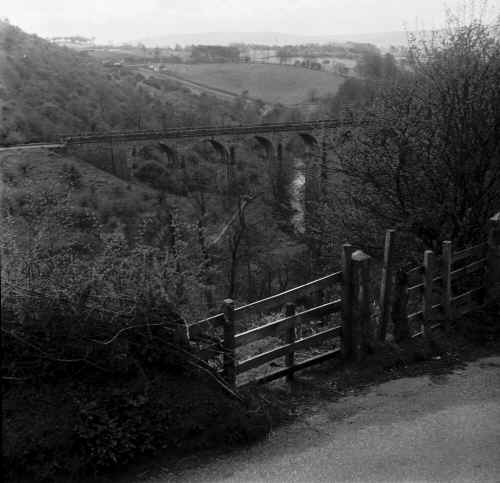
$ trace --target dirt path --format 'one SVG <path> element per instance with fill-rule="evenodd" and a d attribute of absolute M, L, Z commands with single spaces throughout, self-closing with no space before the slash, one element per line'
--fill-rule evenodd
<path fill-rule="evenodd" d="M 425 481 L 454 482 L 500 482 L 500 357 L 489 357 L 477 361 L 450 374 L 398 379 L 372 387 L 364 394 L 347 396 L 335 402 L 324 401 L 289 426 L 281 427 L 264 442 L 211 459 L 208 463 L 192 461 L 182 465 L 192 467 L 177 473 L 165 472 L 159 476 L 145 480 L 149 483 L 184 482 L 324 482 L 345 481 L 368 482 Z"/>

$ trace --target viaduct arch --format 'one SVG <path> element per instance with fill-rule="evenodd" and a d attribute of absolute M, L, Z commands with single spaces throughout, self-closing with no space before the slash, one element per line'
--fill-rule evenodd
<path fill-rule="evenodd" d="M 233 169 L 241 163 L 237 156 L 237 147 L 244 138 L 253 138 L 264 150 L 271 168 L 278 168 L 283 163 L 287 144 L 294 138 L 300 138 L 310 155 L 306 156 L 306 190 L 320 192 L 316 187 L 325 187 L 327 176 L 327 154 L 328 149 L 327 134 L 334 130 L 343 129 L 340 134 L 366 122 L 357 123 L 352 120 L 325 119 L 315 121 L 254 124 L 234 126 L 214 126 L 179 128 L 164 130 L 151 130 L 95 133 L 68 136 L 60 140 L 62 149 L 70 149 L 85 154 L 98 166 L 126 179 L 131 178 L 137 145 L 154 143 L 166 155 L 169 165 L 175 166 L 186 160 L 178 148 L 186 143 L 208 142 L 217 154 L 221 162 L 227 166 L 227 179 L 230 183 L 234 175 Z"/>

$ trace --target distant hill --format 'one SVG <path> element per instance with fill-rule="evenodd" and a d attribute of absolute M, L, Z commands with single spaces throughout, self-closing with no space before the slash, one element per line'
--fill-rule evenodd
<path fill-rule="evenodd" d="M 146 37 L 136 40 L 150 47 L 158 46 L 191 45 L 197 44 L 208 45 L 228 45 L 234 43 L 259 44 L 262 45 L 292 45 L 312 43 L 347 42 L 365 42 L 372 43 L 380 47 L 388 47 L 391 45 L 407 45 L 407 35 L 405 31 L 394 31 L 392 32 L 380 32 L 376 33 L 327 35 L 308 36 L 276 32 L 217 32 L 169 35 L 162 36 Z"/>
<path fill-rule="evenodd" d="M 346 34 L 334 36 L 335 40 L 342 42 L 348 42 L 371 43 L 382 49 L 392 46 L 408 46 L 408 32 L 404 31 L 392 31 L 390 32 L 380 32 L 357 34 Z"/>

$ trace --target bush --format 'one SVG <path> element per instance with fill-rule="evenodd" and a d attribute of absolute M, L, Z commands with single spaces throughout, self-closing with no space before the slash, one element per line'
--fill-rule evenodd
<path fill-rule="evenodd" d="M 98 207 L 97 209 L 101 222 L 105 224 L 109 220 L 114 217 L 121 219 L 124 221 L 130 221 L 139 216 L 139 207 L 133 198 L 128 197 L 116 200 L 105 200 L 98 202 Z"/>
<path fill-rule="evenodd" d="M 184 172 L 180 170 L 171 170 L 168 172 L 157 163 L 155 162 L 146 162 L 135 174 L 135 178 L 148 184 L 152 187 L 161 190 L 174 194 L 185 196 L 188 192 L 188 188 L 185 177 Z"/>
<path fill-rule="evenodd" d="M 78 189 L 82 188 L 82 175 L 74 165 L 64 164 L 62 168 L 62 179 L 71 187 L 69 188 Z"/>
<path fill-rule="evenodd" d="M 3 461 L 12 479 L 16 473 L 48 480 L 57 473 L 99 472 L 164 449 L 175 451 L 251 437 L 253 423 L 265 428 L 262 412 L 248 413 L 240 403 L 228 397 L 208 375 L 217 378 L 210 368 L 200 365 L 191 354 L 184 321 L 172 303 L 179 287 L 180 276 L 175 271 L 176 260 L 169 261 L 164 249 L 141 245 L 129 248 L 120 233 L 100 234 L 102 246 L 96 246 L 92 253 L 80 253 L 71 246 L 46 257 L 42 245 L 33 249 L 33 259 L 4 234 L 3 243 L 10 255 L 2 267 L 2 333 L 4 392 Z"/>
<path fill-rule="evenodd" d="M 52 371 L 48 368 L 38 369 L 43 374 L 53 374 L 54 378 L 7 387 L 4 393 L 3 462 L 10 478 L 21 475 L 33 478 L 49 480 L 57 474 L 65 475 L 65 481 L 69 480 L 69 474 L 100 473 L 135 460 L 141 456 L 154 454 L 166 449 L 169 453 L 202 448 L 218 443 L 230 443 L 246 441 L 267 430 L 267 422 L 261 410 L 250 412 L 237 401 L 224 394 L 217 385 L 209 382 L 206 376 L 195 369 L 186 367 L 186 360 L 175 360 L 164 344 L 161 352 L 170 359 L 169 364 L 154 363 L 132 351 L 126 358 L 136 360 L 137 367 L 125 374 L 125 368 L 119 370 L 117 366 L 100 375 L 73 364 L 70 370 Z M 129 342 L 134 343 L 136 337 L 129 334 L 116 344 L 122 346 Z M 75 371 L 79 374 L 77 382 L 74 377 Z M 100 363 L 106 363 L 104 354 Z"/>
<path fill-rule="evenodd" d="M 175 226 L 175 237 L 167 214 L 159 212 L 143 219 L 137 216 L 137 235 L 127 238 L 119 221 L 113 231 L 105 232 L 91 206 L 81 207 L 82 192 L 74 199 L 69 195 L 57 204 L 48 194 L 20 192 L 23 216 L 6 213 L 2 225 L 2 366 L 4 403 L 3 462 L 12 480 L 22 474 L 29 479 L 50 480 L 56 473 L 64 473 L 63 479 L 68 482 L 71 473 L 100 472 L 162 449 L 177 451 L 223 442 L 239 441 L 253 436 L 255 427 L 265 431 L 266 421 L 261 411 L 250 412 L 220 389 L 215 372 L 192 357 L 182 314 L 199 316 L 200 304 L 198 274 L 199 256 L 183 235 L 182 226 Z M 109 216 L 135 216 L 137 207 L 133 199 L 120 198 L 109 205 Z"/>
<path fill-rule="evenodd" d="M 450 16 L 447 28 L 429 40 L 411 41 L 409 47 L 409 67 L 371 86 L 358 81 L 344 84 L 344 90 L 339 90 L 338 108 L 351 98 L 362 102 L 353 113 L 356 122 L 367 122 L 370 127 L 357 129 L 342 137 L 336 151 L 337 162 L 327 198 L 332 208 L 332 233 L 336 226 L 343 226 L 343 232 L 335 239 L 339 242 L 347 237 L 352 242 L 368 250 L 377 245 L 386 228 L 396 228 L 405 239 L 407 251 L 420 252 L 424 249 L 437 250 L 443 240 L 453 240 L 458 247 L 477 243 L 484 237 L 483 228 L 500 203 L 500 139 L 498 132 L 500 113 L 500 25 L 498 20 L 489 26 L 476 17 L 464 23 Z M 319 232 L 324 224 L 322 217 L 314 228 Z M 366 91 L 364 95 L 357 92 L 360 87 Z"/>
<path fill-rule="evenodd" d="M 16 474 L 48 480 L 56 474 L 99 472 L 135 460 L 138 456 L 152 454 L 161 450 L 178 451 L 208 446 L 215 443 L 241 441 L 267 429 L 263 413 L 257 410 L 251 413 L 236 400 L 229 398 L 209 376 L 213 371 L 191 356 L 182 319 L 171 305 L 148 288 L 136 305 L 131 305 L 116 295 L 112 305 L 106 296 L 105 308 L 96 304 L 101 295 L 88 286 L 80 291 L 63 282 L 69 291 L 42 295 L 20 296 L 2 281 L 2 332 L 4 391 L 3 462 L 11 478 Z M 78 274 L 82 267 L 73 269 Z"/>
<path fill-rule="evenodd" d="M 15 173 L 13 169 L 8 169 L 4 168 L 3 170 L 2 168 L 2 180 L 5 184 L 13 186 L 14 186 L 18 183 L 16 183 L 17 173 Z"/>
<path fill-rule="evenodd" d="M 164 177 L 167 171 L 156 162 L 146 162 L 136 171 L 135 176 L 138 180 L 142 181 L 150 185 L 155 188 L 162 188 L 163 182 Z"/>

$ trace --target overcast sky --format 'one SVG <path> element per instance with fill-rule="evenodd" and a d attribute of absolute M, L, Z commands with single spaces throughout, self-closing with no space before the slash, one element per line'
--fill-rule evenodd
<path fill-rule="evenodd" d="M 77 34 L 94 37 L 99 41 L 123 41 L 161 35 L 209 32 L 277 32 L 305 35 L 333 35 L 337 34 L 381 32 L 399 30 L 405 28 L 439 28 L 443 23 L 445 5 L 452 6 L 457 4 L 457 0 L 77 0 L 1 0 L 0 17 L 7 17 L 11 23 L 27 31 L 44 37 Z M 500 6 L 500 0 L 489 0 L 489 5 Z"/>

